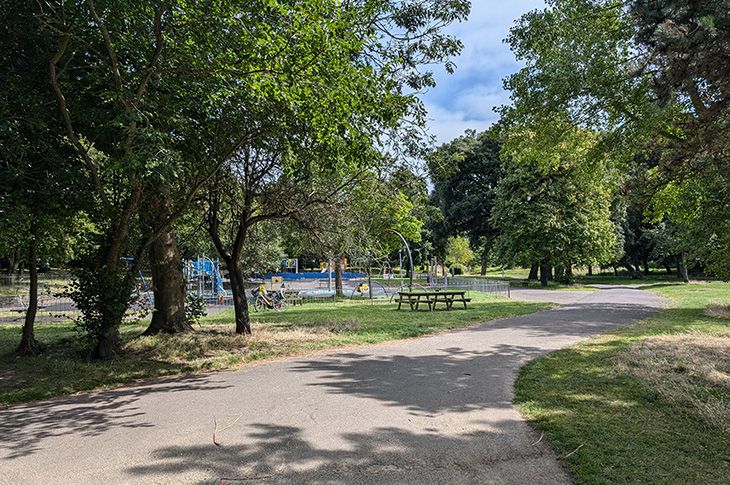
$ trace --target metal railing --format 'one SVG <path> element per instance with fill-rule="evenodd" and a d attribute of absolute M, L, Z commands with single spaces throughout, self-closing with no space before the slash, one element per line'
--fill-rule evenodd
<path fill-rule="evenodd" d="M 462 289 L 470 291 L 477 291 L 498 296 L 505 296 L 510 297 L 510 287 L 509 282 L 494 280 L 488 280 L 479 278 L 459 277 L 452 277 L 448 279 L 448 287 Z"/>

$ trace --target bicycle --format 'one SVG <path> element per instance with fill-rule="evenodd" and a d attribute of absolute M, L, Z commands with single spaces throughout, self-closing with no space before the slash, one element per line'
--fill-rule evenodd
<path fill-rule="evenodd" d="M 262 312 L 266 309 L 272 309 L 279 312 L 288 310 L 288 302 L 284 296 L 282 291 L 274 291 L 270 296 L 266 294 L 265 288 L 260 287 L 252 290 L 252 294 L 254 297 L 253 307 L 255 312 Z"/>

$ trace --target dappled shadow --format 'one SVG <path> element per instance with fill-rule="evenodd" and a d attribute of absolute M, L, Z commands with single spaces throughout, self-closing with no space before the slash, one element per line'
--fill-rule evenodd
<path fill-rule="evenodd" d="M 227 388 L 231 385 L 215 382 L 210 376 L 198 375 L 191 375 L 140 387 L 133 387 L 110 391 L 89 393 L 11 407 L 0 412 L 0 456 L 5 460 L 30 455 L 43 448 L 45 439 L 65 435 L 72 435 L 84 437 L 100 435 L 114 428 L 138 428 L 151 427 L 155 424 L 144 421 L 145 411 L 135 404 L 141 397 L 153 393 L 175 393 L 187 391 L 207 391 Z"/>
<path fill-rule="evenodd" d="M 368 432 L 343 433 L 337 436 L 337 446 L 322 446 L 311 441 L 303 427 L 256 423 L 236 428 L 235 444 L 216 447 L 211 445 L 161 447 L 153 452 L 154 461 L 128 468 L 125 473 L 135 476 L 177 482 L 205 484 L 238 483 L 296 484 L 301 483 L 319 484 L 370 483 L 404 484 L 427 483 L 522 484 L 526 483 L 559 484 L 569 483 L 569 479 L 559 467 L 545 442 L 533 445 L 514 438 L 514 426 L 527 427 L 524 423 L 510 419 L 491 423 L 491 430 L 460 435 L 445 435 L 390 427 L 376 428 Z"/>
<path fill-rule="evenodd" d="M 0 411 L 0 453 L 10 449 L 10 457 L 23 457 L 45 448 L 44 452 L 12 463 L 20 468 L 52 454 L 50 438 L 65 434 L 86 437 L 90 447 L 115 437 L 114 431 L 122 430 L 126 439 L 119 454 L 91 454 L 71 471 L 99 478 L 102 469 L 89 471 L 89 463 L 103 462 L 109 482 L 221 483 L 221 479 L 273 483 L 490 483 L 568 483 L 553 457 L 535 435 L 512 408 L 513 382 L 521 365 L 530 359 L 590 336 L 629 324 L 660 311 L 659 298 L 634 290 L 606 290 L 557 309 L 418 339 L 269 364 L 217 376 L 194 376 L 133 389 L 70 398 Z M 206 420 L 223 410 L 230 415 L 242 413 L 219 428 Z M 211 393 L 191 406 L 194 392 L 230 388 L 232 392 Z M 214 428 L 218 430 L 219 448 L 209 440 Z M 178 399 L 159 399 L 166 390 Z M 155 405 L 159 422 L 149 417 Z M 167 412 L 180 411 L 170 419 Z"/>
<path fill-rule="evenodd" d="M 605 290 L 600 297 L 591 295 L 583 300 L 548 311 L 502 320 L 409 343 L 407 350 L 401 349 L 394 355 L 388 351 L 351 352 L 299 362 L 293 367 L 294 371 L 311 374 L 306 385 L 324 389 L 333 394 L 353 395 L 377 400 L 393 407 L 404 407 L 413 415 L 449 412 L 461 413 L 485 407 L 508 406 L 512 398 L 512 383 L 520 367 L 526 362 L 550 351 L 592 336 L 629 325 L 658 313 L 662 307 L 660 298 L 634 290 L 631 294 L 637 303 L 620 303 L 626 296 L 626 292 Z"/>
<path fill-rule="evenodd" d="M 357 353 L 340 354 L 324 358 L 299 362 L 293 367 L 296 372 L 315 372 L 316 379 L 308 385 L 327 388 L 331 393 L 353 395 L 379 400 L 391 406 L 405 407 L 413 415 L 433 414 L 445 412 L 465 412 L 486 407 L 510 407 L 512 378 L 505 379 L 505 373 L 509 378 L 525 361 L 544 352 L 540 348 L 525 346 L 497 345 L 487 351 L 465 350 L 461 348 L 448 348 L 424 355 L 365 355 Z"/>

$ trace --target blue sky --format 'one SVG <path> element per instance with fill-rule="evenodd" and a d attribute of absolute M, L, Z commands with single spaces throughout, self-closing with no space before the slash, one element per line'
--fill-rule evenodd
<path fill-rule="evenodd" d="M 460 57 L 455 60 L 457 67 L 456 72 L 450 76 L 442 67 L 435 66 L 434 71 L 437 86 L 421 96 L 429 114 L 429 130 L 436 137 L 438 145 L 448 142 L 461 135 L 469 128 L 482 132 L 499 118 L 492 108 L 509 102 L 509 95 L 502 87 L 502 79 L 521 68 L 523 64 L 517 62 L 508 45 L 503 43 L 516 19 L 531 10 L 545 8 L 544 0 L 515 0 L 499 2 L 492 0 L 472 0 L 471 12 L 468 21 L 448 27 L 447 32 L 462 40 L 464 48 Z"/>

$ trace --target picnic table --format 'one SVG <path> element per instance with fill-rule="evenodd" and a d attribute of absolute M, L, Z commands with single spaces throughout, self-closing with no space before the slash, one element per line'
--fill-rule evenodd
<path fill-rule="evenodd" d="M 411 310 L 418 310 L 420 304 L 428 305 L 429 311 L 433 311 L 438 303 L 444 303 L 447 311 L 452 309 L 452 307 L 455 302 L 464 304 L 464 308 L 467 308 L 467 304 L 471 299 L 465 297 L 466 290 L 438 290 L 436 291 L 400 291 L 396 300 L 398 303 L 398 310 L 400 310 L 403 303 L 409 304 Z"/>

